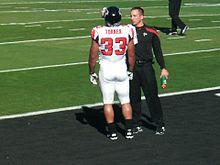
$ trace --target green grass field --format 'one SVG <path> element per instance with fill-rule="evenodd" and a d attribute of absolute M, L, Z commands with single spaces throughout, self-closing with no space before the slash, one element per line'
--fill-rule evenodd
<path fill-rule="evenodd" d="M 121 8 L 123 16 L 122 23 L 130 23 L 129 16 L 130 8 L 134 6 L 142 6 L 145 10 L 145 22 L 151 26 L 166 27 L 170 27 L 170 20 L 168 15 L 167 0 L 159 0 L 121 1 L 111 0 L 93 1 L 55 0 L 51 1 L 45 0 L 0 0 L 0 101 L 0 116 L 14 114 L 81 105 L 101 102 L 101 95 L 98 87 L 93 87 L 89 82 L 88 67 L 85 63 L 74 65 L 74 63 L 85 62 L 88 60 L 88 55 L 90 44 L 90 31 L 93 26 L 100 25 L 104 23 L 99 14 L 100 9 L 105 6 L 115 5 Z M 199 0 L 183 0 L 183 3 L 180 16 L 190 28 L 186 37 L 168 36 L 160 32 L 162 45 L 168 70 L 170 74 L 167 89 L 163 90 L 160 89 L 160 93 L 164 93 L 220 86 L 220 7 L 219 0 Z M 158 77 L 159 79 L 159 67 L 155 65 Z M 56 67 L 52 66 L 60 65 Z"/>

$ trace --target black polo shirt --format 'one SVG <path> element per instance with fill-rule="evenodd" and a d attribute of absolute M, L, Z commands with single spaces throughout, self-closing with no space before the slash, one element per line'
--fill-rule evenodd
<path fill-rule="evenodd" d="M 154 29 L 145 25 L 141 27 L 136 27 L 137 34 L 138 44 L 135 45 L 135 48 L 136 60 L 144 61 L 149 62 L 153 62 L 153 53 L 154 53 L 156 60 L 160 66 L 161 69 L 165 68 L 165 64 L 161 47 L 160 38 L 159 33 Z"/>

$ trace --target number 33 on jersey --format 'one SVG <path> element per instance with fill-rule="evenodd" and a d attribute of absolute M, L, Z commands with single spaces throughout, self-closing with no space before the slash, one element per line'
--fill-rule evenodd
<path fill-rule="evenodd" d="M 99 51 L 100 57 L 100 61 L 105 60 L 107 60 L 111 62 L 116 62 L 121 60 L 125 58 L 124 56 L 126 55 L 127 47 L 128 44 L 131 39 L 134 39 L 134 44 L 138 43 L 137 42 L 136 30 L 135 29 L 132 25 L 124 25 L 120 26 L 116 26 L 112 27 L 106 26 L 98 26 L 93 28 L 91 32 L 91 38 L 98 43 L 99 47 L 100 47 Z"/>

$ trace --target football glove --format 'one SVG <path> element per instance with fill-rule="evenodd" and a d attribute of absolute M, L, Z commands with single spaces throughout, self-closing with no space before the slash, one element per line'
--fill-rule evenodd
<path fill-rule="evenodd" d="M 103 9 L 101 11 L 101 17 L 104 18 L 105 18 L 107 11 L 107 7 L 103 7 Z"/>
<path fill-rule="evenodd" d="M 90 81 L 93 85 L 97 85 L 98 75 L 96 73 L 92 73 L 91 75 L 90 73 Z"/>
<path fill-rule="evenodd" d="M 128 76 L 129 80 L 133 80 L 133 72 L 129 71 L 127 71 Z"/>

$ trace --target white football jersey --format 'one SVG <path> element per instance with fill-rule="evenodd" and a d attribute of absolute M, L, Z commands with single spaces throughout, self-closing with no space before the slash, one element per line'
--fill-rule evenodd
<path fill-rule="evenodd" d="M 123 60 L 125 60 L 126 57 L 125 57 L 127 49 L 128 44 L 131 39 L 135 39 L 134 40 L 135 45 L 137 42 L 136 30 L 135 29 L 132 25 L 118 25 L 120 26 L 115 26 L 111 27 L 107 26 L 98 26 L 93 28 L 91 32 L 91 38 L 97 42 L 99 46 L 99 56 L 100 64 L 103 60 L 105 61 L 106 60 L 110 62 L 117 62 Z"/>

